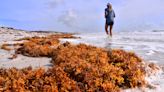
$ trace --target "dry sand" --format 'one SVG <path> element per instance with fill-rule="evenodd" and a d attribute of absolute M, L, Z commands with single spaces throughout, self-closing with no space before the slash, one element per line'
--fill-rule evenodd
<path fill-rule="evenodd" d="M 32 68 L 44 67 L 46 68 L 51 66 L 51 62 L 50 64 L 51 58 L 43 57 L 38 57 L 40 58 L 34 57 L 29 57 L 21 55 L 17 55 L 17 58 L 13 59 L 8 59 L 10 58 L 14 55 L 15 51 L 14 50 L 8 51 L 1 49 L 0 50 L 0 68 L 10 68 L 15 67 L 19 69 L 24 68 L 30 66 L 34 67 Z M 4 44 L 5 44 L 22 43 L 22 41 L 13 41 L 15 40 L 26 37 L 32 37 L 36 36 L 43 37 L 51 34 L 55 34 L 56 33 L 48 32 L 32 32 L 20 30 L 4 27 L 1 27 L 0 30 L 0 47 Z"/>

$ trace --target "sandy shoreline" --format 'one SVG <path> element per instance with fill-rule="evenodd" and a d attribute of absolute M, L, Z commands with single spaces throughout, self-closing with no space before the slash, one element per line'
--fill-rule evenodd
<path fill-rule="evenodd" d="M 10 68 L 15 67 L 19 69 L 22 68 L 29 67 L 27 66 L 32 66 L 34 68 L 44 67 L 47 68 L 51 66 L 51 62 L 50 64 L 51 58 L 43 57 L 29 57 L 21 55 L 17 55 L 17 58 L 13 59 L 8 59 L 13 56 L 15 52 L 14 50 L 8 51 L 1 49 L 0 50 L 0 67 L 3 68 Z M 34 36 L 40 37 L 44 37 L 51 34 L 57 34 L 54 32 L 30 32 L 21 30 L 11 29 L 13 28 L 8 28 L 2 27 L 4 28 L 0 28 L 0 46 L 2 46 L 4 44 L 10 44 L 21 43 L 24 41 L 13 41 L 16 40 L 27 37 L 36 37 Z"/>

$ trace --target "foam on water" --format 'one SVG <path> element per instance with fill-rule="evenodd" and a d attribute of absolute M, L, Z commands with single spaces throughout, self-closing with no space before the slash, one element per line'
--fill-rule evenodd
<path fill-rule="evenodd" d="M 114 33 L 114 34 L 112 38 L 113 39 L 109 39 L 109 37 L 107 37 L 105 33 L 85 34 L 78 35 L 83 39 L 79 39 L 78 42 L 87 43 L 93 45 L 99 46 L 100 47 L 104 47 L 119 48 L 136 52 L 138 55 L 146 59 L 147 60 L 158 60 L 160 64 L 164 64 L 164 56 L 163 58 L 164 52 L 164 32 L 161 31 L 157 32 L 152 32 L 146 31 L 148 32 L 120 32 Z"/>
<path fill-rule="evenodd" d="M 118 32 L 114 33 L 112 38 L 111 38 L 104 33 L 92 33 L 76 35 L 81 37 L 81 39 L 74 39 L 76 40 L 70 39 L 64 39 L 61 41 L 68 41 L 72 42 L 76 44 L 80 43 L 84 43 L 100 47 L 111 48 L 118 48 L 123 49 L 128 51 L 132 51 L 134 52 L 146 61 L 156 63 L 162 67 L 163 67 L 164 62 L 164 31 L 155 31 L 157 32 L 151 31 L 145 31 L 141 32 L 137 31 L 139 32 Z M 125 90 L 125 92 L 143 92 L 143 90 L 147 92 L 164 92 L 161 90 L 164 90 L 164 74 L 163 70 L 159 70 L 158 72 L 153 75 L 146 78 L 150 83 L 156 87 L 156 89 L 151 89 L 147 88 L 143 89 L 133 89 Z"/>

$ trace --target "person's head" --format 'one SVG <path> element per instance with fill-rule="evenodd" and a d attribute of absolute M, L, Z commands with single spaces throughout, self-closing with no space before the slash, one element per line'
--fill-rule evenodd
<path fill-rule="evenodd" d="M 112 9 L 112 5 L 109 3 L 107 3 L 107 8 Z"/>

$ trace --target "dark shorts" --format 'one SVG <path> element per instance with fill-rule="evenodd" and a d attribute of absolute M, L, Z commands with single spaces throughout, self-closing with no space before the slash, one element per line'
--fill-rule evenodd
<path fill-rule="evenodd" d="M 114 22 L 107 22 L 106 20 L 106 25 L 114 25 Z"/>

